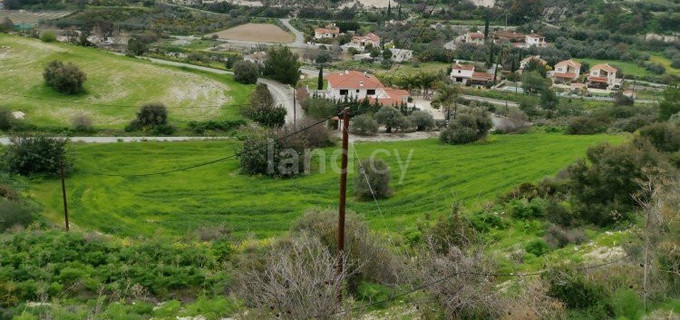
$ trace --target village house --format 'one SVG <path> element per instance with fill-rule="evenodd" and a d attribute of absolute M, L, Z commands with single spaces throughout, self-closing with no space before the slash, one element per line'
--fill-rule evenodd
<path fill-rule="evenodd" d="M 317 39 L 336 38 L 340 33 L 340 29 L 334 24 L 331 24 L 327 25 L 323 28 L 316 28 L 314 38 Z"/>
<path fill-rule="evenodd" d="M 524 34 L 513 31 L 498 31 L 493 33 L 494 44 L 502 44 L 509 43 L 516 47 L 526 47 L 526 37 Z"/>
<path fill-rule="evenodd" d="M 620 88 L 622 84 L 622 79 L 618 79 L 617 76 L 618 70 L 608 64 L 600 64 L 593 66 L 590 70 L 589 76 L 587 80 L 589 88 L 608 89 L 610 90 Z"/>
<path fill-rule="evenodd" d="M 364 72 L 354 71 L 345 71 L 341 72 L 332 73 L 327 76 L 328 88 L 324 94 L 327 98 L 340 99 L 348 98 L 361 100 L 366 99 L 377 102 L 383 105 L 397 105 L 408 102 L 409 92 L 393 88 L 385 87 L 380 80 L 373 75 Z"/>
<path fill-rule="evenodd" d="M 546 47 L 547 45 L 545 38 L 545 37 L 538 34 L 534 33 L 533 29 L 530 34 L 526 35 L 525 40 L 526 47 Z"/>
<path fill-rule="evenodd" d="M 478 45 L 483 45 L 485 40 L 484 34 L 480 32 L 469 32 L 465 34 L 464 42 L 467 43 Z"/>
<path fill-rule="evenodd" d="M 373 33 L 369 33 L 363 36 L 353 36 L 349 46 L 360 50 L 364 50 L 366 46 L 370 44 L 374 47 L 379 47 L 381 43 L 381 38 L 377 35 Z"/>
<path fill-rule="evenodd" d="M 519 71 L 522 73 L 526 67 L 528 63 L 532 61 L 533 60 L 537 61 L 540 65 L 545 66 L 547 65 L 547 61 L 541 59 L 540 55 L 532 55 L 527 57 L 520 61 Z"/>
<path fill-rule="evenodd" d="M 459 83 L 465 85 L 485 85 L 493 81 L 493 75 L 488 73 L 475 71 L 476 67 L 473 65 L 466 64 L 462 64 L 457 60 L 456 63 L 452 66 L 452 70 L 450 76 L 454 83 Z"/>
<path fill-rule="evenodd" d="M 555 70 L 553 74 L 553 79 L 555 83 L 569 83 L 577 81 L 579 79 L 581 70 L 581 64 L 573 60 L 569 59 L 570 60 L 561 61 L 555 65 Z"/>

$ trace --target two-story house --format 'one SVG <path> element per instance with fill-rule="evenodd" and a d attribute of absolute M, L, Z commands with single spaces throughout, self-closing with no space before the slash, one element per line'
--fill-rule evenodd
<path fill-rule="evenodd" d="M 579 79 L 581 70 L 581 65 L 582 64 L 570 59 L 569 60 L 561 61 L 555 65 L 555 69 L 553 75 L 553 81 L 556 83 L 571 83 L 576 81 Z"/>
<path fill-rule="evenodd" d="M 588 81 L 588 88 L 612 89 L 616 89 L 621 87 L 622 80 L 617 78 L 618 69 L 607 64 L 599 64 L 592 67 L 589 74 Z"/>
<path fill-rule="evenodd" d="M 452 66 L 450 77 L 455 83 L 459 83 L 463 85 L 474 84 L 481 85 L 485 85 L 493 81 L 493 75 L 488 73 L 475 71 L 476 67 L 474 65 L 466 64 L 462 64 L 458 61 Z"/>
<path fill-rule="evenodd" d="M 526 35 L 525 40 L 526 47 L 546 47 L 547 43 L 544 36 L 534 33 L 532 29 L 532 31 L 530 34 Z"/>
<path fill-rule="evenodd" d="M 340 33 L 340 29 L 334 24 L 330 24 L 322 28 L 316 28 L 315 31 L 315 36 L 314 34 L 315 39 L 334 38 L 338 36 Z"/>

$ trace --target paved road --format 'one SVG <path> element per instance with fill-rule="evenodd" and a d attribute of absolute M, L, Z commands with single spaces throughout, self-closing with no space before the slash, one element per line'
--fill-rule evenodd
<path fill-rule="evenodd" d="M 269 88 L 274 98 L 276 104 L 284 106 L 287 110 L 286 119 L 286 123 L 293 123 L 295 113 L 297 113 L 297 118 L 300 119 L 303 115 L 301 107 L 299 103 L 293 104 L 293 89 L 288 85 L 283 84 L 277 81 L 268 79 L 260 78 L 257 82 L 266 84 Z M 144 58 L 150 61 L 159 64 L 183 67 L 208 72 L 219 74 L 233 74 L 233 72 L 224 70 L 178 62 L 154 58 Z"/>
<path fill-rule="evenodd" d="M 304 46 L 306 45 L 304 39 L 304 33 L 303 33 L 298 30 L 292 25 L 290 23 L 290 19 L 280 19 L 280 20 L 284 26 L 285 25 L 290 31 L 294 33 L 296 37 L 295 44 L 299 45 Z"/>
<path fill-rule="evenodd" d="M 99 144 L 116 143 L 125 143 L 134 142 L 153 141 L 158 142 L 162 141 L 167 142 L 192 141 L 215 140 L 232 139 L 229 137 L 188 137 L 183 137 L 71 137 L 69 138 L 71 142 L 82 143 L 95 143 Z M 9 145 L 10 141 L 9 137 L 0 137 L 0 145 Z"/>

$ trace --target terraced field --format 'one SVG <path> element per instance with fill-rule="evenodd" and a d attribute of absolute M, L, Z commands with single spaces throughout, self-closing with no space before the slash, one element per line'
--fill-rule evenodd
<path fill-rule="evenodd" d="M 5 18 L 9 19 L 15 24 L 37 24 L 42 21 L 52 20 L 67 16 L 73 12 L 71 11 L 37 11 L 39 12 L 20 10 L 0 10 L 0 21 L 4 21 Z"/>
<path fill-rule="evenodd" d="M 203 226 L 226 226 L 238 238 L 254 235 L 263 238 L 280 234 L 288 230 L 290 222 L 311 207 L 336 207 L 338 192 L 338 175 L 331 170 L 320 172 L 324 163 L 329 170 L 336 159 L 330 156 L 335 149 L 326 149 L 326 161 L 314 161 L 317 172 L 298 179 L 275 179 L 239 175 L 238 161 L 233 159 L 210 166 L 158 176 L 128 178 L 95 176 L 82 170 L 121 174 L 134 174 L 161 171 L 204 162 L 233 154 L 237 142 L 229 141 L 173 143 L 143 143 L 75 146 L 76 172 L 67 180 L 72 221 L 80 228 L 93 229 L 119 235 L 158 235 L 181 236 Z M 374 203 L 349 200 L 348 209 L 364 215 L 374 228 L 402 234 L 414 231 L 425 215 L 447 212 L 455 200 L 470 205 L 493 199 L 499 194 L 525 181 L 535 181 L 554 174 L 576 159 L 582 157 L 589 146 L 605 141 L 620 142 L 625 138 L 618 136 L 569 136 L 554 134 L 528 134 L 512 136 L 493 136 L 488 143 L 460 146 L 441 145 L 437 140 L 410 141 L 386 143 L 356 143 L 356 150 L 361 158 L 368 157 L 377 149 L 388 153 L 376 153 L 392 167 L 394 197 L 380 201 L 382 215 L 378 212 Z M 44 204 L 50 217 L 56 222 L 61 220 L 61 190 L 57 179 L 37 182 L 32 195 Z M 412 157 L 399 184 L 401 173 L 397 152 L 404 166 L 411 150 Z M 351 183 L 356 171 L 352 168 L 349 179 Z"/>
<path fill-rule="evenodd" d="M 232 117 L 238 113 L 236 106 L 246 102 L 252 86 L 238 84 L 229 77 L 157 65 L 138 59 L 119 56 L 95 49 L 68 45 L 43 43 L 37 40 L 4 35 L 0 35 L 0 101 L 14 111 L 23 111 L 26 115 L 26 121 L 41 126 L 68 126 L 74 116 L 81 113 L 91 117 L 96 127 L 120 129 L 133 118 L 140 105 L 150 102 L 163 102 L 169 108 L 171 121 L 175 123 L 182 123 L 192 120 L 201 120 Z M 45 85 L 42 76 L 43 69 L 52 59 L 75 63 L 84 71 L 88 78 L 85 84 L 86 93 L 72 96 L 61 94 Z"/>

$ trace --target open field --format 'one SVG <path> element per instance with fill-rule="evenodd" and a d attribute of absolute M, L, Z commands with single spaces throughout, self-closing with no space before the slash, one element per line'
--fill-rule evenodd
<path fill-rule="evenodd" d="M 147 235 L 179 236 L 192 233 L 199 227 L 224 225 L 238 238 L 254 235 L 261 238 L 275 236 L 287 231 L 291 223 L 307 209 L 315 207 L 336 207 L 338 192 L 338 175 L 330 170 L 295 179 L 275 179 L 239 175 L 238 161 L 233 159 L 188 171 L 156 176 L 129 178 L 96 176 L 81 170 L 120 174 L 148 173 L 183 167 L 231 155 L 238 143 L 234 141 L 110 144 L 106 145 L 75 145 L 76 170 L 67 181 L 72 222 L 80 228 L 97 230 L 122 236 Z M 380 149 L 389 152 L 376 154 L 392 167 L 394 197 L 380 201 L 384 217 L 379 214 L 373 202 L 361 202 L 350 198 L 347 208 L 363 215 L 376 231 L 382 231 L 386 228 L 393 232 L 404 234 L 415 231 L 425 215 L 448 212 L 455 200 L 471 206 L 489 200 L 523 182 L 534 181 L 553 175 L 577 158 L 583 157 L 587 148 L 603 141 L 621 142 L 623 136 L 569 136 L 556 134 L 494 135 L 485 143 L 461 146 L 442 145 L 436 140 L 372 143 L 357 143 L 356 148 L 361 159 Z M 44 204 L 48 216 L 57 223 L 62 217 L 61 194 L 59 180 L 37 181 L 30 194 Z M 402 184 L 398 183 L 401 173 L 397 151 L 404 164 L 412 149 L 412 159 L 404 175 Z M 339 159 L 330 157 L 335 149 L 326 149 L 326 166 Z M 352 183 L 356 170 L 352 167 L 349 176 L 349 194 L 353 191 Z M 317 159 L 311 163 L 317 172 L 321 168 Z"/>
<path fill-rule="evenodd" d="M 170 111 L 170 120 L 174 123 L 184 123 L 190 120 L 202 120 L 231 117 L 238 113 L 235 106 L 247 102 L 252 86 L 238 84 L 229 77 L 172 67 L 160 66 L 142 60 L 114 55 L 95 49 L 59 44 L 48 44 L 36 40 L 4 35 L 0 35 L 0 60 L 4 61 L 0 72 L 0 95 L 2 103 L 14 111 L 26 112 L 26 121 L 41 126 L 68 126 L 73 116 L 82 113 L 91 117 L 96 127 L 120 129 L 132 119 L 141 104 L 152 102 L 164 102 Z M 52 59 L 75 63 L 84 71 L 88 78 L 85 84 L 86 93 L 72 96 L 62 94 L 45 85 L 42 76 L 43 69 Z"/>
<path fill-rule="evenodd" d="M 72 11 L 49 11 L 37 12 L 21 10 L 0 10 L 0 21 L 2 21 L 6 18 L 10 19 L 14 24 L 37 24 L 42 21 L 57 19 L 68 15 L 72 13 Z"/>
<path fill-rule="evenodd" d="M 638 65 L 634 62 L 625 61 L 609 60 L 585 59 L 574 59 L 580 62 L 585 62 L 589 63 L 591 67 L 597 64 L 609 63 L 611 66 L 620 67 L 627 79 L 634 75 L 643 76 L 641 77 L 650 76 L 659 76 L 655 74 L 650 72 L 643 67 Z M 670 67 L 670 61 L 664 57 L 651 55 L 650 62 L 654 62 L 663 64 L 666 68 L 666 73 L 664 74 L 680 75 L 680 69 Z"/>
<path fill-rule="evenodd" d="M 249 23 L 215 33 L 220 38 L 229 40 L 233 40 L 255 42 L 280 43 L 289 43 L 294 41 L 296 37 L 273 24 L 259 23 Z"/>

